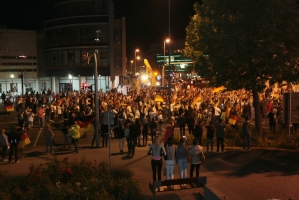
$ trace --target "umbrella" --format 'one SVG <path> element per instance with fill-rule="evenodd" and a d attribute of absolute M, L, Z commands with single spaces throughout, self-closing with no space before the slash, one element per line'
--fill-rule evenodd
<path fill-rule="evenodd" d="M 161 95 L 156 95 L 154 101 L 159 102 L 164 102 L 164 100 Z"/>

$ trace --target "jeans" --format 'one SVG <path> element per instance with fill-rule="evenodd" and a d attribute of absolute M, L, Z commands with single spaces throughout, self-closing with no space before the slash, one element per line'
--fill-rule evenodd
<path fill-rule="evenodd" d="M 162 164 L 162 159 L 158 160 L 153 160 L 152 158 L 151 163 L 153 175 L 153 181 L 156 181 L 156 173 L 159 173 L 158 174 L 158 180 L 161 180 L 161 176 Z M 157 168 L 158 168 L 158 172 L 157 172 Z"/>
<path fill-rule="evenodd" d="M 207 138 L 207 151 L 209 151 L 209 144 L 211 144 L 211 151 L 213 151 L 213 146 L 214 142 L 213 138 L 209 139 L 211 138 Z"/>
<path fill-rule="evenodd" d="M 48 153 L 48 149 L 50 146 L 50 152 L 54 151 L 53 150 L 52 145 L 53 147 L 53 139 L 51 138 L 47 138 L 46 141 L 46 153 Z"/>
<path fill-rule="evenodd" d="M 15 162 L 19 161 L 18 160 L 18 144 L 11 144 L 10 146 L 9 161 L 10 162 L 11 162 L 13 153 L 14 150 L 15 152 Z"/>
<path fill-rule="evenodd" d="M 129 138 L 129 153 L 130 153 L 134 154 L 135 150 L 135 147 L 137 143 L 137 138 Z"/>
<path fill-rule="evenodd" d="M 123 151 L 124 143 L 124 138 L 119 138 L 119 147 L 120 151 Z"/>
<path fill-rule="evenodd" d="M 247 144 L 248 150 L 249 150 L 251 146 L 251 139 L 250 135 L 246 134 L 248 135 L 244 135 L 243 138 L 243 149 L 247 148 L 246 147 L 246 142 L 247 140 Z"/>
<path fill-rule="evenodd" d="M 44 123 L 44 117 L 38 117 L 38 119 L 39 127 L 43 127 Z"/>
<path fill-rule="evenodd" d="M 221 144 L 221 150 L 223 153 L 224 149 L 224 138 L 222 137 L 217 137 L 217 152 L 219 152 L 219 148 Z"/>
<path fill-rule="evenodd" d="M 190 173 L 190 177 L 193 177 L 193 172 L 196 167 L 196 177 L 199 177 L 199 172 L 200 164 L 202 163 L 196 164 L 191 163 Z"/>
<path fill-rule="evenodd" d="M 166 173 L 166 178 L 167 180 L 172 179 L 174 179 L 174 172 L 175 164 L 175 160 L 167 160 L 165 161 Z"/>
<path fill-rule="evenodd" d="M 75 147 L 75 152 L 78 153 L 78 139 L 73 139 L 73 143 Z"/>
<path fill-rule="evenodd" d="M 187 158 L 182 158 L 178 160 L 179 169 L 180 173 L 180 178 L 187 178 L 187 167 L 188 165 Z"/>
<path fill-rule="evenodd" d="M 8 146 L 2 146 L 2 158 L 4 161 L 5 157 L 6 159 L 7 153 Z"/>
<path fill-rule="evenodd" d="M 69 136 L 70 135 L 66 134 L 64 136 L 65 143 L 64 141 L 64 146 L 69 145 L 70 147 Z"/>

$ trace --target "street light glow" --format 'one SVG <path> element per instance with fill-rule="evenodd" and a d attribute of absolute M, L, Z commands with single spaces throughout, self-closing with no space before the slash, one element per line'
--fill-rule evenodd
<path fill-rule="evenodd" d="M 11 78 L 14 78 L 14 74 L 11 74 Z"/>

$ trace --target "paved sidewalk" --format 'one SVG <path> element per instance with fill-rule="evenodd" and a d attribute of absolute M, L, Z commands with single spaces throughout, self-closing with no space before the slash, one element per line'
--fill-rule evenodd
<path fill-rule="evenodd" d="M 298 152 L 253 149 L 252 151 L 244 151 L 238 148 L 233 149 L 228 149 L 223 153 L 210 153 L 206 154 L 207 159 L 202 165 L 200 171 L 201 175 L 207 176 L 207 186 L 211 186 L 224 194 L 226 200 L 266 200 L 266 199 L 295 200 L 299 199 L 299 156 Z M 80 159 L 84 157 L 88 160 L 104 161 L 109 163 L 108 148 L 92 148 L 86 144 L 90 143 L 91 138 L 84 138 L 79 140 L 79 154 L 72 152 L 66 151 L 60 147 L 55 147 L 55 151 L 54 155 L 45 155 L 45 149 L 39 146 L 26 150 L 25 157 L 17 164 L 0 163 L 0 171 L 6 171 L 11 174 L 24 174 L 28 173 L 29 166 L 32 164 L 38 165 L 56 157 L 60 159 L 67 157 L 71 160 L 74 159 Z M 146 155 L 147 147 L 137 147 L 134 158 L 118 152 L 118 141 L 115 139 L 111 139 L 111 155 L 112 167 L 125 167 L 131 169 L 134 173 L 134 178 L 140 183 L 142 191 L 146 199 L 150 199 L 151 195 L 148 184 L 152 179 L 152 174 L 150 162 L 151 157 Z M 156 199 L 202 199 L 203 192 L 202 188 L 189 189 L 167 192 L 159 192 Z M 179 178 L 178 166 L 175 167 L 175 178 Z"/>
<path fill-rule="evenodd" d="M 266 200 L 270 199 L 291 200 L 299 200 L 299 152 L 289 151 L 256 149 L 254 148 L 250 151 L 245 151 L 239 148 L 225 148 L 225 153 L 206 153 L 206 160 L 201 166 L 200 171 L 200 175 L 207 176 L 207 186 L 213 188 L 218 191 L 224 196 L 226 200 Z M 40 129 L 36 127 L 29 131 L 29 136 L 31 140 L 31 144 L 25 147 L 25 157 L 17 164 L 9 164 L 5 162 L 0 162 L 0 171 L 6 171 L 11 174 L 27 174 L 31 164 L 38 165 L 56 157 L 60 160 L 68 156 L 70 160 L 84 157 L 88 160 L 104 161 L 109 163 L 108 148 L 90 148 L 92 136 L 88 134 L 88 137 L 79 140 L 79 154 L 62 149 L 63 137 L 61 131 L 53 127 L 55 134 L 55 142 L 59 145 L 55 147 L 55 155 L 45 155 L 45 142 L 42 136 L 39 137 Z M 139 183 L 146 200 L 152 196 L 148 186 L 149 181 L 152 181 L 151 156 L 146 155 L 148 147 L 137 147 L 134 157 L 129 157 L 125 154 L 120 154 L 118 148 L 118 140 L 112 138 L 111 143 L 111 155 L 112 167 L 130 168 L 134 172 L 134 177 Z M 175 200 L 184 199 L 203 199 L 201 195 L 204 195 L 202 188 L 189 189 L 167 192 L 157 192 L 157 198 L 162 200 L 167 199 Z M 0 115 L 0 127 L 12 128 L 17 122 L 16 112 Z M 179 178 L 178 166 L 175 167 L 175 178 Z M 189 175 L 190 164 L 189 162 L 188 175 Z"/>

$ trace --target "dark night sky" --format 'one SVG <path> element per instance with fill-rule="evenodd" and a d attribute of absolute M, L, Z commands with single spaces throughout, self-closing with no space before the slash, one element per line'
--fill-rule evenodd
<path fill-rule="evenodd" d="M 132 58 L 135 49 L 139 48 L 143 51 L 148 50 L 150 44 L 159 43 L 163 44 L 164 39 L 168 37 L 168 0 L 114 0 L 115 12 L 115 18 L 126 17 L 127 29 L 127 52 L 128 60 Z M 6 24 L 7 28 L 12 29 L 37 30 L 43 29 L 43 21 L 48 19 L 51 15 L 50 11 L 53 4 L 56 0 L 9 0 L 1 4 L 0 9 L 0 24 Z M 185 40 L 185 29 L 189 23 L 190 17 L 194 15 L 193 4 L 198 1 L 194 0 L 170 0 L 171 12 L 171 40 Z"/>

